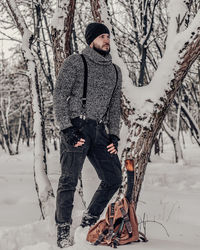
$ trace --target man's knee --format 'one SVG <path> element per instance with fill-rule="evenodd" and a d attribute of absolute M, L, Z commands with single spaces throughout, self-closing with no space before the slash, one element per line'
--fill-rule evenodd
<path fill-rule="evenodd" d="M 118 169 L 118 171 L 116 171 L 115 176 L 113 179 L 114 185 L 117 185 L 115 186 L 120 187 L 122 183 L 122 173 L 121 169 Z"/>
<path fill-rule="evenodd" d="M 76 178 L 71 175 L 68 175 L 64 174 L 60 176 L 59 181 L 58 189 L 62 189 L 74 191 L 76 190 L 77 182 L 78 182 L 78 178 Z"/>
<path fill-rule="evenodd" d="M 107 187 L 108 189 L 112 189 L 116 190 L 121 186 L 122 182 L 122 176 L 120 175 L 116 176 L 114 178 L 106 180 L 107 181 L 103 181 L 103 183 L 102 183 L 104 187 Z"/>
<path fill-rule="evenodd" d="M 116 189 L 117 189 L 121 186 L 122 182 L 122 175 L 120 175 L 116 177 L 115 182 Z"/>

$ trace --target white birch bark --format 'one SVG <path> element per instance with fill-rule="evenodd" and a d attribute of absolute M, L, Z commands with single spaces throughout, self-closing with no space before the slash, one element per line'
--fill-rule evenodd
<path fill-rule="evenodd" d="M 47 175 L 45 171 L 46 167 L 45 156 L 45 151 L 43 145 L 42 139 L 41 114 L 40 97 L 37 90 L 38 76 L 37 71 L 37 67 L 34 54 L 31 49 L 32 41 L 34 37 L 30 30 L 29 30 L 23 17 L 17 5 L 16 1 L 12 0 L 6 0 L 7 3 L 18 28 L 22 36 L 22 50 L 27 63 L 28 69 L 27 73 L 31 83 L 31 94 L 34 125 L 33 123 L 34 143 L 34 164 L 33 162 L 34 170 L 34 178 L 40 206 L 43 219 L 49 216 L 53 216 L 54 206 L 54 196 L 52 187 Z"/>

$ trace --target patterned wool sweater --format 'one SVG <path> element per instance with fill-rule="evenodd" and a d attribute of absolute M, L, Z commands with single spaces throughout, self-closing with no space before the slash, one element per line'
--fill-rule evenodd
<path fill-rule="evenodd" d="M 117 86 L 110 101 L 110 99 L 116 83 L 116 72 L 112 62 L 112 56 L 109 54 L 104 57 L 88 46 L 81 52 L 85 57 L 88 67 L 88 81 L 87 88 L 86 111 L 86 117 L 93 119 L 101 119 L 105 113 L 110 102 L 109 112 L 107 114 L 105 121 L 110 134 L 114 134 L 119 137 L 120 110 L 121 97 L 122 75 L 119 66 L 117 66 L 118 76 Z M 64 60 L 59 72 L 56 83 L 53 96 L 53 104 L 56 120 L 61 130 L 71 126 L 71 119 L 80 115 L 82 108 L 82 102 L 84 78 L 84 65 L 81 56 L 78 54 L 73 54 Z"/>

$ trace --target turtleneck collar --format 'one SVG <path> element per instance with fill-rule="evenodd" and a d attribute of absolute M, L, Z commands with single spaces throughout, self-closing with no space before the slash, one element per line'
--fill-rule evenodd
<path fill-rule="evenodd" d="M 105 57 L 106 55 L 110 53 L 110 50 L 109 52 L 104 50 L 99 49 L 94 46 L 93 45 L 93 49 L 99 53 L 101 55 Z"/>
<path fill-rule="evenodd" d="M 96 63 L 97 64 L 106 65 L 110 65 L 112 62 L 112 57 L 110 53 L 104 56 L 99 53 L 89 46 L 86 47 L 86 48 L 82 50 L 82 54 L 83 54 L 89 57 L 89 59 Z"/>

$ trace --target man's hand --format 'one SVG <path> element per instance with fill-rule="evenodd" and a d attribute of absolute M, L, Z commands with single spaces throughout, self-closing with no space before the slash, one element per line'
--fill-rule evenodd
<path fill-rule="evenodd" d="M 80 130 L 85 124 L 85 121 L 79 117 L 78 117 L 71 119 L 71 122 L 74 127 L 78 129 L 76 130 Z M 85 139 L 81 138 L 80 139 L 74 146 L 76 147 L 81 146 L 85 143 Z"/>
<path fill-rule="evenodd" d="M 85 139 L 81 138 L 74 146 L 75 147 L 81 146 L 85 143 Z"/>
<path fill-rule="evenodd" d="M 61 131 L 63 132 L 65 141 L 69 144 L 76 147 L 81 146 L 82 146 L 83 143 L 84 145 L 85 139 L 83 139 L 83 135 L 82 134 L 75 126 L 70 126 L 72 127 L 69 127 Z"/>
<path fill-rule="evenodd" d="M 117 154 L 117 150 L 115 148 L 113 143 L 111 144 L 110 144 L 107 146 L 108 150 L 106 150 L 112 154 L 113 153 Z"/>
<path fill-rule="evenodd" d="M 110 144 L 106 147 L 108 148 L 108 152 L 110 152 L 112 154 L 113 153 L 117 154 L 118 146 L 118 141 L 121 139 L 117 138 L 119 137 L 113 134 L 109 134 L 109 136 L 111 144 Z"/>

